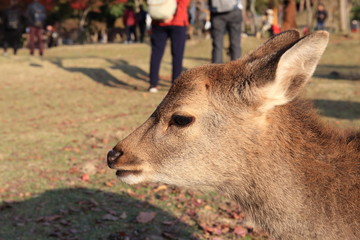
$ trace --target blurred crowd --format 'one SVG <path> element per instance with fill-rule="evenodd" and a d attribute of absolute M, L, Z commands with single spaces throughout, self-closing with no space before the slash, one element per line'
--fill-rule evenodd
<path fill-rule="evenodd" d="M 34 43 L 36 47 L 42 44 L 44 48 L 57 46 L 63 44 L 90 43 L 103 43 L 120 42 L 128 44 L 139 42 L 143 43 L 146 39 L 150 40 L 151 24 L 152 20 L 147 11 L 147 4 L 142 4 L 138 5 L 130 4 L 125 6 L 125 10 L 123 15 L 115 19 L 109 20 L 88 19 L 84 28 L 79 27 L 79 20 L 74 18 L 65 19 L 60 22 L 47 19 L 45 11 L 41 29 L 37 31 L 31 28 L 32 22 L 29 9 L 29 5 L 19 4 L 20 0 L 11 0 L 8 8 L 1 12 L 0 25 L 0 44 L 6 49 L 12 45 L 16 49 L 21 46 L 30 47 L 38 35 L 42 40 Z M 250 34 L 255 32 L 264 38 L 280 32 L 281 21 L 283 17 L 283 12 L 282 8 L 274 8 L 270 6 L 260 15 L 255 14 L 248 10 L 243 12 L 242 31 Z M 187 39 L 202 37 L 210 39 L 211 35 L 211 13 L 208 0 L 190 0 L 187 9 L 189 23 L 187 30 Z M 328 15 L 325 6 L 320 3 L 314 17 L 315 21 L 315 29 L 324 29 Z M 358 22 L 353 21 L 354 29 L 358 26 Z M 16 23 L 16 26 L 10 26 L 9 23 Z M 39 6 L 39 2 L 35 1 Z"/>

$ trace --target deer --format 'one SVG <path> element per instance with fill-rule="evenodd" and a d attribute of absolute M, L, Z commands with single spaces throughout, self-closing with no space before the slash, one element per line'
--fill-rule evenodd
<path fill-rule="evenodd" d="M 345 130 L 332 127 L 321 118 L 311 102 L 301 95 L 301 91 L 310 80 L 329 40 L 329 34 L 325 31 L 318 31 L 301 37 L 298 31 L 290 30 L 271 37 L 257 49 L 237 60 L 220 64 L 208 64 L 189 69 L 180 75 L 156 109 L 145 122 L 107 153 L 107 163 L 110 168 L 115 170 L 118 178 L 129 185 L 145 182 L 159 182 L 197 190 L 219 192 L 237 202 L 252 221 L 276 239 L 360 239 L 360 132 L 356 130 Z"/>

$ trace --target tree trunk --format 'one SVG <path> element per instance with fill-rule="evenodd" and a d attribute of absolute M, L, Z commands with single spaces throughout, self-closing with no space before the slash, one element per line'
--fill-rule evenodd
<path fill-rule="evenodd" d="M 307 19 L 306 23 L 310 30 L 311 29 L 313 28 L 313 10 L 311 6 L 311 0 L 307 0 L 305 1 L 307 14 Z"/>
<path fill-rule="evenodd" d="M 91 10 L 91 6 L 89 5 L 83 12 L 81 15 L 81 17 L 79 23 L 79 40 L 80 44 L 84 44 L 85 36 L 84 38 L 85 30 L 86 19 L 88 15 Z"/>
<path fill-rule="evenodd" d="M 281 31 L 285 31 L 291 29 L 297 28 L 296 19 L 296 1 L 294 0 L 285 0 L 284 3 L 284 11 L 283 24 L 281 28 Z"/>
<path fill-rule="evenodd" d="M 340 2 L 340 28 L 341 32 L 347 34 L 349 31 L 349 21 L 348 6 L 348 1 L 346 0 L 339 0 Z"/>
<path fill-rule="evenodd" d="M 255 34 L 256 35 L 258 31 L 256 19 L 257 15 L 255 8 L 256 0 L 251 0 L 250 3 L 250 10 L 252 14 L 253 20 L 253 27 L 252 27 L 254 31 L 253 31 Z"/>
<path fill-rule="evenodd" d="M 305 8 L 305 0 L 300 0 L 299 5 L 299 12 L 303 12 Z"/>
<path fill-rule="evenodd" d="M 242 11 L 242 32 L 245 32 L 246 30 L 247 14 L 247 0 L 243 0 L 241 1 L 242 3 L 243 8 Z"/>

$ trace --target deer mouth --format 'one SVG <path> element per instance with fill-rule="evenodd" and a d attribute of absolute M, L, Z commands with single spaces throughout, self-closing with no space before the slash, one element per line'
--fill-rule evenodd
<path fill-rule="evenodd" d="M 116 172 L 116 176 L 121 177 L 126 177 L 130 175 L 138 175 L 142 173 L 142 171 L 140 170 L 117 170 Z"/>

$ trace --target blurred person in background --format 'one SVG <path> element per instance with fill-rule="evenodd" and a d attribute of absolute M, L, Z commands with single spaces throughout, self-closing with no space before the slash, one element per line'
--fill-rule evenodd
<path fill-rule="evenodd" d="M 152 22 L 151 43 L 150 75 L 150 86 L 148 90 L 149 92 L 154 93 L 158 92 L 158 86 L 160 65 L 164 52 L 166 44 L 167 39 L 170 38 L 171 44 L 172 66 L 172 83 L 180 74 L 182 70 L 182 65 L 185 46 L 186 36 L 186 31 L 189 24 L 187 9 L 191 0 L 177 0 L 177 6 L 176 11 L 172 18 L 163 21 L 155 20 Z"/>
<path fill-rule="evenodd" d="M 48 48 L 54 47 L 58 46 L 59 36 L 59 35 L 55 27 L 56 26 L 50 25 L 49 24 L 46 28 L 46 33 L 48 41 L 47 44 Z"/>
<path fill-rule="evenodd" d="M 212 63 L 223 63 L 223 45 L 224 35 L 226 31 L 229 33 L 230 46 L 229 48 L 231 60 L 239 59 L 241 55 L 241 38 L 242 16 L 242 7 L 241 0 L 209 0 L 209 5 L 211 13 L 211 26 L 212 48 Z"/>
<path fill-rule="evenodd" d="M 10 3 L 10 7 L 4 11 L 3 15 L 4 37 L 3 47 L 4 49 L 4 56 L 8 55 L 7 54 L 7 48 L 10 46 L 14 47 L 12 48 L 15 56 L 20 45 L 21 36 L 22 32 L 22 13 L 20 8 L 18 5 L 18 0 L 11 0 Z"/>
<path fill-rule="evenodd" d="M 139 8 L 139 10 L 136 15 L 137 24 L 139 28 L 140 36 L 140 42 L 143 43 L 144 41 L 145 36 L 146 32 L 146 23 L 147 13 L 144 9 L 143 5 L 140 5 Z"/>
<path fill-rule="evenodd" d="M 41 56 L 43 56 L 44 52 L 44 44 L 42 40 L 43 30 L 46 18 L 46 11 L 45 7 L 41 4 L 40 4 L 38 0 L 33 0 L 33 1 L 27 8 L 26 13 L 27 23 L 29 28 L 30 42 L 29 41 L 30 47 L 30 54 L 34 56 L 35 44 L 35 36 L 36 36 L 38 44 L 40 57 Z"/>
<path fill-rule="evenodd" d="M 317 8 L 316 15 L 316 22 L 317 20 L 316 26 L 316 30 L 324 30 L 325 28 L 325 22 L 327 18 L 327 12 L 325 8 L 324 4 L 320 3 Z"/>
<path fill-rule="evenodd" d="M 124 13 L 124 18 L 125 30 L 127 38 L 126 42 L 124 43 L 130 43 L 137 42 L 136 23 L 136 17 L 134 9 L 135 8 L 131 5 L 127 5 L 125 10 Z M 134 38 L 133 40 L 132 36 L 133 34 Z"/>

